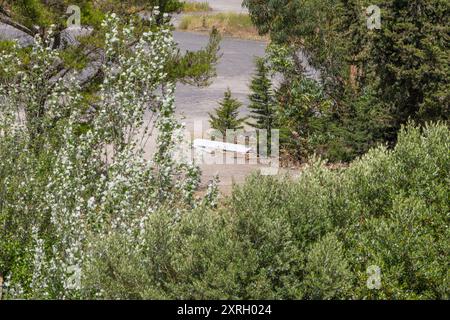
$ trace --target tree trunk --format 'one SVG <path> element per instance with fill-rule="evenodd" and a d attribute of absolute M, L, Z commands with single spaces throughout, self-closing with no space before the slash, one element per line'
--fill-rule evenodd
<path fill-rule="evenodd" d="M 2 300 L 3 286 L 3 276 L 0 272 L 0 300 Z"/>
<path fill-rule="evenodd" d="M 357 78 L 359 71 L 357 66 L 355 65 L 350 65 L 350 84 L 354 90 L 357 86 Z"/>

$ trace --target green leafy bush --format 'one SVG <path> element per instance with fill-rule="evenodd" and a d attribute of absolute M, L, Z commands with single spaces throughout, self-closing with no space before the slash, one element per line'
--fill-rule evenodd
<path fill-rule="evenodd" d="M 450 242 L 448 226 L 449 213 L 450 139 L 448 126 L 441 123 L 419 128 L 410 125 L 401 131 L 397 147 L 392 151 L 380 146 L 352 163 L 349 168 L 333 171 L 328 169 L 319 161 L 314 163 L 296 179 L 252 175 L 243 186 L 235 187 L 233 194 L 220 209 L 214 210 L 200 207 L 193 211 L 187 210 L 176 216 L 170 208 L 154 213 L 145 227 L 145 250 L 134 250 L 124 234 L 116 234 L 96 242 L 92 263 L 87 274 L 87 287 L 103 298 L 250 299 L 449 299 L 449 264 L 448 255 Z M 367 284 L 369 266 L 377 266 L 381 269 L 379 289 L 370 289 Z"/>

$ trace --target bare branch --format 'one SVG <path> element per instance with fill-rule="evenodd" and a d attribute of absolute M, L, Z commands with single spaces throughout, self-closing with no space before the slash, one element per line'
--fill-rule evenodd
<path fill-rule="evenodd" d="M 33 37 L 39 32 L 36 30 L 32 30 L 21 24 L 13 20 L 3 13 L 0 13 L 0 22 L 4 24 L 8 25 L 29 35 Z"/>

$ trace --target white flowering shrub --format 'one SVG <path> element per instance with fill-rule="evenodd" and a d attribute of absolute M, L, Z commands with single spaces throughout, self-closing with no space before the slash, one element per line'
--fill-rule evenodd
<path fill-rule="evenodd" d="M 3 290 L 7 298 L 33 297 L 38 298 L 80 298 L 83 287 L 83 269 L 89 258 L 90 239 L 118 233 L 123 234 L 130 249 L 140 250 L 144 225 L 150 215 L 161 207 L 172 208 L 173 216 L 178 217 L 184 209 L 206 204 L 196 200 L 194 194 L 199 183 L 199 169 L 192 163 L 174 160 L 173 154 L 180 138 L 177 134 L 180 127 L 174 116 L 174 86 L 163 69 L 174 53 L 175 46 L 168 25 L 155 25 L 139 37 L 134 32 L 133 21 L 125 25 L 112 13 L 102 22 L 105 33 L 105 51 L 102 68 L 103 77 L 93 103 L 87 104 L 76 73 L 61 71 L 58 77 L 48 77 L 46 73 L 58 63 L 58 51 L 51 49 L 49 40 L 37 38 L 27 65 L 22 66 L 21 49 L 14 46 L 0 56 L 1 73 L 0 86 L 0 275 L 6 279 Z M 149 161 L 144 156 L 144 148 L 154 128 L 158 131 L 157 148 L 153 160 Z M 215 192 L 207 197 L 214 201 Z"/>

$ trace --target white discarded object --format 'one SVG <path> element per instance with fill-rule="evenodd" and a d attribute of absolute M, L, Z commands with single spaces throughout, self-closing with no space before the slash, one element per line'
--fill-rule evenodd
<path fill-rule="evenodd" d="M 203 139 L 195 139 L 193 145 L 195 149 L 211 153 L 218 150 L 233 152 L 235 152 L 245 154 L 249 153 L 252 149 L 252 148 L 247 147 L 244 145 L 228 143 Z"/>

